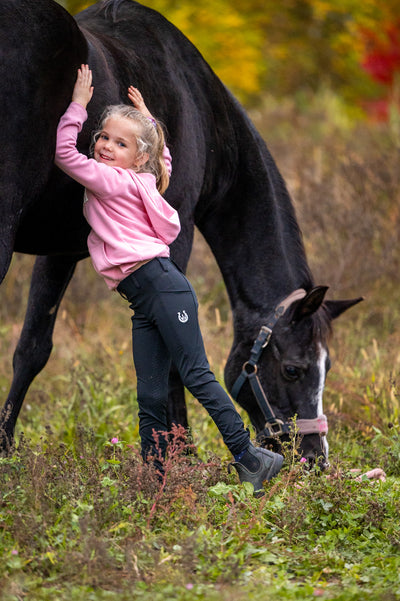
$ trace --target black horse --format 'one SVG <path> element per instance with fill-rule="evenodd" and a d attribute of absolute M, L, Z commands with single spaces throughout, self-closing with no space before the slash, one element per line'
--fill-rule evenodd
<path fill-rule="evenodd" d="M 156 12 L 130 0 L 105 0 L 80 13 L 75 20 L 53 0 L 0 0 L 1 90 L 3 117 L 0 133 L 0 282 L 7 272 L 13 251 L 37 255 L 23 330 L 14 355 L 14 379 L 0 418 L 1 445 L 7 450 L 13 442 L 15 424 L 28 386 L 50 357 L 56 312 L 78 261 L 86 256 L 88 227 L 82 216 L 83 189 L 53 166 L 57 122 L 69 103 L 78 66 L 88 62 L 93 71 L 95 92 L 89 107 L 89 118 L 78 141 L 80 150 L 87 153 L 92 132 L 105 105 L 126 101 L 126 90 L 131 83 L 141 90 L 151 111 L 165 123 L 173 162 L 173 175 L 165 198 L 179 210 L 183 230 L 171 249 L 174 260 L 185 270 L 191 252 L 194 224 L 201 230 L 220 267 L 230 299 L 234 321 L 234 341 L 224 374 L 230 391 L 241 373 L 234 389 L 238 402 L 247 410 L 255 429 L 266 444 L 288 430 L 289 421 L 296 414 L 303 436 L 303 453 L 310 457 L 328 454 L 323 434 L 327 428 L 322 408 L 322 394 L 329 363 L 327 340 L 331 320 L 360 299 L 349 301 L 324 301 L 325 287 L 314 287 L 295 214 L 284 183 L 265 144 L 242 109 L 192 45 L 174 26 Z M 171 375 L 171 421 L 187 424 L 183 391 L 175 373 Z"/>

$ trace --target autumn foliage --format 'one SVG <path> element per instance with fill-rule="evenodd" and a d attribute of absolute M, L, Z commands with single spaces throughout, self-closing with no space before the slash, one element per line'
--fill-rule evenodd
<path fill-rule="evenodd" d="M 382 97 L 377 100 L 367 103 L 366 106 L 370 114 L 381 120 L 387 120 L 390 106 L 395 107 L 399 107 L 400 48 L 400 21 L 399 19 L 394 22 L 383 24 L 381 31 L 374 31 L 370 29 L 363 29 L 361 33 L 363 37 L 365 45 L 365 54 L 362 62 L 362 66 L 375 82 L 381 83 L 383 88 Z"/>
<path fill-rule="evenodd" d="M 350 115 L 361 117 L 365 113 L 381 119 L 386 117 L 396 95 L 397 75 L 400 68 L 400 25 L 397 0 L 386 0 L 384 4 L 378 0 L 340 0 L 280 0 L 200 0 L 195 3 L 184 0 L 141 0 L 143 4 L 160 12 L 175 25 L 194 43 L 217 74 L 239 99 L 248 106 L 257 104 L 261 96 L 266 94 L 279 98 L 289 97 L 301 102 L 324 89 L 330 89 L 341 98 Z M 57 0 L 73 14 L 95 2 L 92 0 Z"/>

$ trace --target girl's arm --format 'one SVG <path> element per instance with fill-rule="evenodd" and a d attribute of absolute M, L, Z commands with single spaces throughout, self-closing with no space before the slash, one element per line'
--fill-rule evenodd
<path fill-rule="evenodd" d="M 82 65 L 78 72 L 70 106 L 60 120 L 57 131 L 57 138 L 55 160 L 56 165 L 68 175 L 100 197 L 106 197 L 114 193 L 120 187 L 123 180 L 129 176 L 122 170 L 117 170 L 101 164 L 79 152 L 76 147 L 77 137 L 82 128 L 84 122 L 87 118 L 86 107 L 93 95 L 92 72 L 87 65 Z"/>
<path fill-rule="evenodd" d="M 99 198 L 106 198 L 112 196 L 126 186 L 130 179 L 127 170 L 110 167 L 94 160 L 79 152 L 76 146 L 78 135 L 87 117 L 86 111 L 81 104 L 74 101 L 69 106 L 67 110 L 61 118 L 57 130 L 57 137 L 55 159 L 55 164 L 63 171 L 73 179 L 91 191 Z"/>
<path fill-rule="evenodd" d="M 147 107 L 141 94 L 139 90 L 133 86 L 128 87 L 128 97 L 136 109 L 149 119 L 156 125 L 156 121 L 151 113 Z M 171 175 L 172 169 L 172 159 L 168 147 L 164 144 L 163 157 L 164 161 L 169 175 Z"/>

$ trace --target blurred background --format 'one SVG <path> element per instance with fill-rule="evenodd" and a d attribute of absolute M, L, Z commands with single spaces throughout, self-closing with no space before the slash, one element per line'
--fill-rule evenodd
<path fill-rule="evenodd" d="M 399 6 L 397 0 L 388 0 L 384 3 L 374 0 L 367 0 L 362 3 L 351 0 L 236 0 L 200 0 L 194 4 L 184 0 L 148 0 L 141 3 L 160 12 L 180 29 L 197 47 L 219 76 L 238 98 L 248 105 L 257 104 L 265 92 L 277 98 L 294 97 L 301 105 L 307 96 L 328 89 L 337 93 L 345 105 L 347 113 L 355 119 L 363 108 L 380 119 L 386 117 L 390 102 L 396 98 L 396 71 L 400 66 L 399 36 L 400 32 Z M 72 15 L 94 3 L 76 0 L 58 0 Z"/>
<path fill-rule="evenodd" d="M 160 12 L 186 34 L 224 82 L 240 100 L 264 138 L 289 188 L 304 236 L 308 259 L 317 284 L 330 285 L 329 299 L 364 295 L 365 301 L 341 317 L 335 325 L 331 348 L 333 367 L 326 387 L 325 406 L 333 432 L 331 440 L 348 428 L 363 441 L 371 441 L 380 432 L 399 427 L 399 402 L 397 381 L 400 361 L 399 194 L 400 109 L 400 20 L 397 0 L 255 0 L 199 0 L 195 3 L 184 0 L 151 0 L 142 3 Z M 110 386 L 110 404 L 116 395 L 122 404 L 134 394 L 134 380 L 130 352 L 130 322 L 126 307 L 118 296 L 110 294 L 87 260 L 82 261 L 62 303 L 55 331 L 55 347 L 48 365 L 34 382 L 21 415 L 25 428 L 40 432 L 42 425 L 41 411 L 82 389 L 88 376 L 117 381 L 121 387 Z M 223 367 L 232 341 L 231 316 L 224 286 L 216 264 L 201 236 L 197 234 L 188 273 L 200 299 L 202 328 L 210 361 L 219 378 L 223 378 Z M 12 355 L 23 320 L 33 258 L 15 254 L 10 271 L 0 289 L 0 383 L 4 396 L 10 383 Z M 113 409 L 120 429 L 128 428 L 134 411 Z M 72 15 L 93 3 L 66 0 L 61 3 Z M 105 408 L 100 406 L 98 430 L 104 422 Z M 90 424 L 95 419 L 88 408 L 91 392 L 85 410 Z M 74 410 L 82 411 L 83 392 Z"/>

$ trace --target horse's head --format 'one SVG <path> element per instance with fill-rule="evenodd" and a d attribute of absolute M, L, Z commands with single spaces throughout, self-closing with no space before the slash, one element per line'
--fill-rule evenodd
<path fill-rule="evenodd" d="M 332 320 L 362 299 L 343 301 L 323 301 L 327 287 L 316 287 L 307 293 L 303 290 L 298 290 L 278 304 L 259 326 L 260 330 L 252 348 L 247 344 L 235 344 L 227 363 L 225 373 L 226 382 L 234 397 L 248 412 L 261 444 L 278 448 L 282 440 L 288 440 L 292 431 L 300 435 L 300 451 L 302 456 L 312 462 L 318 459 L 320 467 L 327 467 L 328 445 L 326 439 L 327 421 L 323 411 L 323 393 L 326 376 L 330 366 L 328 343 Z"/>

